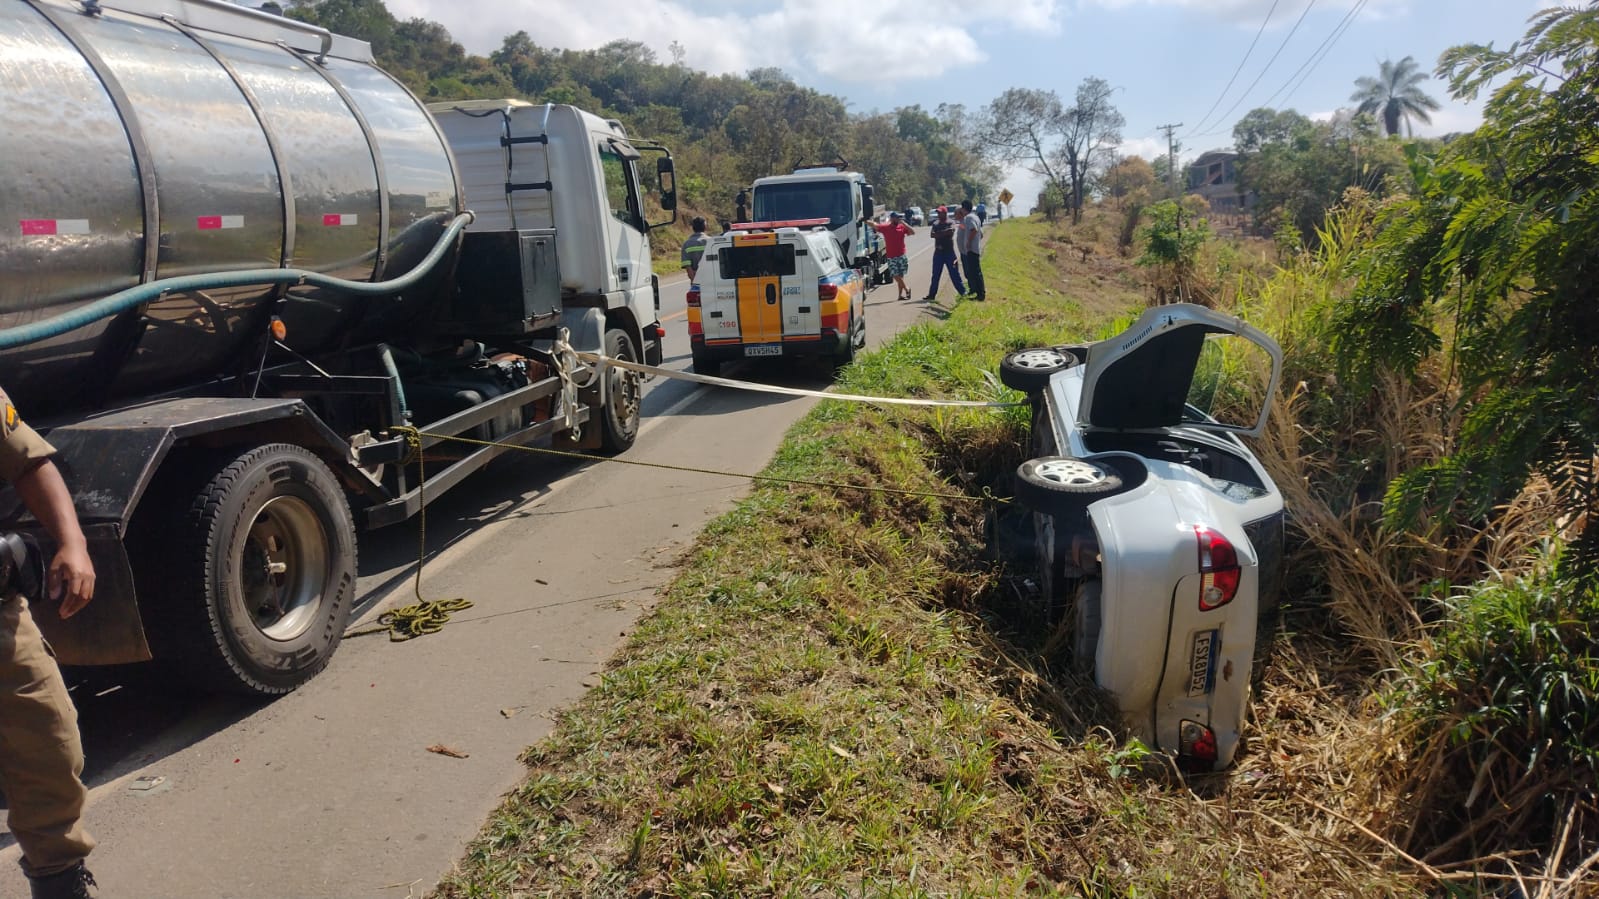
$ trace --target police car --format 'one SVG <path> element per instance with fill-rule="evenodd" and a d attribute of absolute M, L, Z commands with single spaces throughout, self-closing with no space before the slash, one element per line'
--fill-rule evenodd
<path fill-rule="evenodd" d="M 864 346 L 866 278 L 847 264 L 825 218 L 738 224 L 730 232 L 709 238 L 696 279 L 686 296 L 693 372 L 717 375 L 725 361 L 766 357 L 815 357 L 827 359 L 839 368 L 853 360 L 856 349 Z"/>

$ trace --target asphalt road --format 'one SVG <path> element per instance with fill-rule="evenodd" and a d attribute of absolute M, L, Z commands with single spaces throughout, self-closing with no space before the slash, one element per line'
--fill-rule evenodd
<path fill-rule="evenodd" d="M 430 506 L 427 517 L 428 557 L 421 591 L 426 598 L 466 597 L 476 603 L 437 634 L 402 644 L 379 635 L 347 639 L 323 674 L 295 693 L 269 703 L 171 692 L 139 668 L 69 671 L 86 746 L 87 824 L 101 844 L 89 861 L 106 895 L 123 899 L 295 899 L 421 896 L 447 872 L 505 793 L 523 778 L 520 751 L 550 733 L 554 712 L 579 698 L 674 571 L 672 567 L 703 525 L 748 491 L 747 480 L 594 461 L 574 461 L 514 454 L 474 475 Z M 624 459 L 754 473 L 768 461 L 788 427 L 816 401 L 657 379 L 646 386 L 642 434 Z M 360 536 L 359 626 L 391 606 L 410 603 L 418 547 L 415 521 Z M 892 283 L 869 294 L 868 347 L 875 347 L 903 327 L 942 314 L 935 304 L 896 301 Z M 662 288 L 662 320 L 668 328 L 665 368 L 682 371 L 689 367 L 682 274 L 670 274 Z M 723 376 L 825 390 L 831 380 L 824 366 L 743 363 L 725 367 Z M 0 833 L 0 897 L 27 895 L 10 833 Z M 931 244 L 921 228 L 910 241 L 912 296 L 927 292 Z M 445 746 L 465 758 L 428 751 Z"/>

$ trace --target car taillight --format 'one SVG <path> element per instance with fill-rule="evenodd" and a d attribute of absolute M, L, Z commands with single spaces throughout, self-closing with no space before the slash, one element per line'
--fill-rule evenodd
<path fill-rule="evenodd" d="M 686 296 L 687 306 L 692 307 L 701 307 L 701 293 L 699 288 L 696 286 L 690 288 L 687 292 Z"/>
<path fill-rule="evenodd" d="M 1198 606 L 1200 611 L 1208 611 L 1221 607 L 1234 599 L 1239 587 L 1241 574 L 1236 551 L 1232 544 L 1218 532 L 1204 525 L 1195 525 L 1198 542 L 1199 569 L 1202 577 Z"/>
<path fill-rule="evenodd" d="M 821 283 L 819 286 L 819 299 L 824 301 L 836 299 L 838 292 L 838 285 L 830 283 Z"/>
<path fill-rule="evenodd" d="M 1218 749 L 1214 732 L 1208 727 L 1193 720 L 1185 719 L 1180 722 L 1178 755 L 1179 763 L 1193 771 L 1207 771 L 1213 769 L 1218 755 Z"/>

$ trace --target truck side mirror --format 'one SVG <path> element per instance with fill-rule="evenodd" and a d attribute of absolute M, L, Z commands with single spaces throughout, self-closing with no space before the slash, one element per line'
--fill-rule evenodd
<path fill-rule="evenodd" d="M 874 194 L 872 186 L 864 183 L 861 187 L 862 200 L 864 213 L 869 219 L 875 211 Z"/>
<path fill-rule="evenodd" d="M 664 211 L 672 211 L 676 210 L 675 173 L 673 161 L 670 157 L 659 157 L 656 164 L 658 183 L 660 191 L 660 197 L 659 204 Z"/>

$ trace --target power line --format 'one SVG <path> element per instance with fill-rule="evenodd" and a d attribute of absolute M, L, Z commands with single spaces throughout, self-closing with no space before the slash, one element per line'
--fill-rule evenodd
<path fill-rule="evenodd" d="M 1310 0 L 1305 8 L 1273 55 L 1253 81 L 1226 112 L 1222 114 L 1220 121 L 1226 121 L 1232 113 L 1244 100 L 1269 70 L 1298 29 L 1310 11 L 1318 0 Z M 1218 129 L 1205 134 L 1212 134 L 1217 133 Z M 1206 136 L 1204 133 L 1192 136 Z"/>
<path fill-rule="evenodd" d="M 1226 85 L 1220 93 L 1213 104 L 1196 125 L 1193 130 L 1197 131 L 1205 127 L 1211 115 L 1218 107 L 1234 83 L 1253 51 L 1277 7 L 1279 0 L 1274 0 L 1255 36 Z"/>
<path fill-rule="evenodd" d="M 1354 19 L 1361 11 L 1362 6 L 1366 6 L 1367 0 L 1358 0 L 1350 9 L 1315 50 L 1311 51 L 1310 57 L 1302 63 L 1282 86 L 1262 102 L 1261 106 L 1271 106 L 1271 102 L 1281 94 L 1284 104 L 1309 80 L 1317 66 L 1321 66 L 1322 59 L 1326 59 L 1345 32 L 1354 24 Z M 1295 86 L 1285 94 L 1281 93 L 1288 85 Z M 1295 82 L 1301 71 L 1306 73 Z"/>

